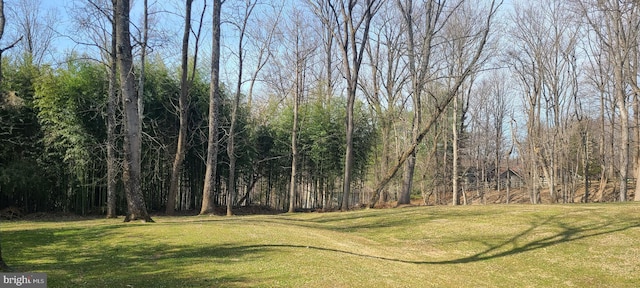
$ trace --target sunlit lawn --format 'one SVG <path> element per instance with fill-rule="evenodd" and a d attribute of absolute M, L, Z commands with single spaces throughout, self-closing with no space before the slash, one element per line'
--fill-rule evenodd
<path fill-rule="evenodd" d="M 313 213 L 224 217 L 220 216 L 155 217 L 156 223 L 122 223 L 122 218 L 115 220 L 98 219 L 65 221 L 5 221 L 0 224 L 4 259 L 16 270 L 47 273 L 50 287 L 386 287 L 638 287 L 640 280 L 640 203 L 534 206 L 530 205 L 446 207 L 418 207 L 333 213 Z"/>

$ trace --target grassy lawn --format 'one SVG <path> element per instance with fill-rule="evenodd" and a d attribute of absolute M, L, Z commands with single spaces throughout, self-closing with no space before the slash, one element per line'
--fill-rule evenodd
<path fill-rule="evenodd" d="M 121 223 L 122 219 L 98 219 L 63 221 L 18 221 L 1 223 L 3 256 L 8 264 L 18 271 L 44 272 L 48 274 L 49 287 L 387 287 L 636 287 L 640 281 L 640 203 L 618 204 L 558 205 L 541 206 L 521 205 L 504 205 L 453 207 L 417 207 L 346 212 L 240 216 L 155 217 L 156 223 Z"/>

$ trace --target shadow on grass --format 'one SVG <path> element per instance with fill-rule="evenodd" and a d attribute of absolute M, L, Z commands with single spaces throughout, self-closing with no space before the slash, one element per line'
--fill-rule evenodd
<path fill-rule="evenodd" d="M 3 255 L 10 263 L 14 271 L 44 272 L 48 274 L 48 287 L 235 287 L 245 287 L 256 281 L 258 275 L 252 275 L 251 279 L 243 277 L 241 273 L 222 273 L 215 268 L 216 263 L 222 265 L 246 254 L 253 253 L 250 249 L 227 249 L 223 247 L 198 247 L 182 245 L 171 245 L 155 242 L 148 237 L 131 235 L 115 241 L 109 241 L 109 237 L 120 236 L 126 233 L 117 230 L 128 229 L 127 225 L 106 225 L 86 228 L 47 228 L 32 230 L 3 231 Z M 206 270 L 197 271 L 192 267 L 206 263 L 210 264 Z M 250 259 L 252 255 L 244 255 Z"/>
<path fill-rule="evenodd" d="M 531 224 L 529 228 L 497 245 L 491 245 L 486 249 L 470 256 L 449 260 L 437 262 L 413 262 L 419 264 L 454 264 L 475 262 L 514 255 L 545 248 L 574 241 L 626 231 L 632 228 L 640 227 L 640 221 L 627 223 L 622 221 L 609 221 L 598 224 L 588 224 L 580 226 L 573 226 L 567 223 L 561 221 L 560 216 L 553 216 Z M 542 227 L 552 227 L 560 230 L 547 236 L 541 237 L 536 236 L 536 229 Z"/>
<path fill-rule="evenodd" d="M 484 210 L 480 209 L 469 210 L 462 206 L 458 207 L 452 207 L 446 210 L 442 209 L 434 210 L 427 206 L 416 206 L 414 207 L 387 209 L 357 210 L 346 212 L 324 213 L 319 213 L 317 217 L 307 218 L 293 218 L 291 214 L 281 215 L 277 217 L 266 219 L 257 219 L 252 221 L 257 221 L 288 225 L 294 225 L 307 228 L 317 228 L 340 232 L 350 232 L 369 229 L 392 228 L 406 226 L 408 222 L 417 223 L 424 223 L 437 220 L 456 220 L 462 218 L 472 218 L 492 215 L 493 211 L 488 209 Z"/>
<path fill-rule="evenodd" d="M 590 221 L 583 225 L 574 217 L 564 220 L 562 215 L 557 214 L 549 216 L 537 216 L 522 230 L 503 240 L 484 241 L 485 235 L 474 234 L 456 240 L 483 244 L 486 248 L 468 256 L 451 259 L 433 260 L 412 260 L 366 254 L 353 251 L 310 245 L 288 244 L 221 243 L 215 245 L 189 242 L 154 241 L 153 236 L 123 231 L 134 227 L 126 224 L 100 225 L 85 227 L 69 227 L 6 231 L 2 231 L 4 255 L 15 270 L 45 272 L 49 274 L 50 287 L 234 287 L 258 286 L 271 283 L 273 277 L 287 277 L 267 271 L 263 272 L 233 271 L 220 265 L 237 265 L 240 260 L 250 267 L 271 253 L 280 253 L 288 249 L 309 249 L 326 252 L 398 263 L 443 265 L 479 262 L 520 254 L 574 241 L 612 234 L 640 227 L 640 220 L 609 218 L 600 218 L 600 222 Z M 416 218 L 414 213 L 400 210 L 363 213 L 346 213 L 328 217 L 305 220 L 283 216 L 264 218 L 231 218 L 218 221 L 232 221 L 269 222 L 342 232 L 346 229 L 371 229 L 401 226 L 407 217 Z M 467 217 L 472 220 L 474 216 L 490 214 L 492 210 L 471 213 L 467 210 L 453 210 L 446 212 L 439 210 L 437 216 L 430 212 L 416 216 L 422 221 L 460 217 Z M 163 223 L 141 224 L 158 229 Z M 208 222 L 201 220 L 188 222 L 191 223 Z M 172 226 L 177 223 L 165 223 Z"/>
<path fill-rule="evenodd" d="M 344 250 L 314 246 L 283 244 L 270 244 L 238 246 L 234 248 L 226 248 L 244 252 L 249 251 L 257 251 L 263 249 L 279 249 L 283 248 L 304 249 L 310 249 L 327 252 L 331 252 L 360 257 L 401 263 L 442 265 L 449 264 L 460 264 L 484 261 L 497 258 L 506 257 L 574 241 L 621 232 L 634 228 L 640 228 L 640 220 L 634 222 L 614 221 L 609 221 L 595 225 L 591 223 L 583 226 L 575 226 L 562 222 L 558 215 L 535 222 L 529 228 L 498 244 L 492 244 L 474 238 L 468 239 L 462 239 L 459 241 L 465 241 L 480 242 L 489 248 L 468 256 L 454 259 L 434 261 L 423 261 L 409 260 L 371 255 Z M 538 237 L 537 235 L 537 228 L 550 227 L 560 231 L 552 232 L 551 235 Z"/>
<path fill-rule="evenodd" d="M 227 252 L 237 250 L 239 255 L 249 251 L 256 252 L 266 249 L 281 249 L 285 248 L 302 249 L 312 249 L 320 251 L 340 253 L 347 255 L 402 263 L 417 264 L 460 264 L 478 262 L 520 254 L 561 244 L 620 232 L 635 228 L 640 228 L 640 219 L 629 221 L 612 218 L 602 218 L 603 222 L 597 223 L 590 222 L 582 225 L 569 222 L 579 220 L 572 217 L 568 220 L 564 219 L 562 214 L 547 215 L 534 213 L 535 220 L 530 223 L 528 228 L 502 241 L 482 241 L 484 235 L 457 240 L 458 243 L 463 241 L 480 243 L 487 248 L 468 256 L 453 259 L 429 261 L 410 260 L 364 254 L 351 251 L 315 246 L 288 244 L 276 244 L 244 245 L 223 247 Z M 399 227 L 406 225 L 407 218 L 411 218 L 413 222 L 443 220 L 460 218 L 473 219 L 478 216 L 491 216 L 496 211 L 490 209 L 484 210 L 480 209 L 472 210 L 450 208 L 446 210 L 439 210 L 435 213 L 428 212 L 417 215 L 412 209 L 376 210 L 363 213 L 355 211 L 330 215 L 322 214 L 316 218 L 308 219 L 290 218 L 288 214 L 273 218 L 245 219 L 241 217 L 225 221 L 236 221 L 298 226 L 308 228 L 341 232 L 349 232 L 364 229 L 375 229 Z"/>

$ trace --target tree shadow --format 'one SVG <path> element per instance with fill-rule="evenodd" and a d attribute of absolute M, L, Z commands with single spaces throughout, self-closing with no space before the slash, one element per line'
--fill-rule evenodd
<path fill-rule="evenodd" d="M 120 229 L 127 229 L 128 224 L 96 226 L 80 228 L 74 227 L 46 228 L 30 230 L 19 230 L 3 231 L 3 255 L 10 263 L 14 271 L 42 272 L 48 274 L 48 287 L 221 287 L 246 287 L 248 283 L 255 282 L 256 275 L 251 275 L 250 279 L 242 276 L 241 273 L 226 275 L 212 269 L 201 275 L 194 276 L 192 272 L 178 264 L 216 261 L 223 264 L 231 259 L 241 257 L 254 257 L 246 254 L 255 253 L 250 249 L 243 249 L 207 246 L 199 247 L 172 245 L 151 241 L 145 238 L 131 238 L 116 243 L 104 240 L 115 235 L 121 235 Z"/>
<path fill-rule="evenodd" d="M 553 246 L 574 241 L 621 232 L 634 228 L 640 228 L 640 220 L 630 223 L 609 221 L 595 225 L 589 224 L 578 226 L 573 226 L 563 222 L 558 218 L 561 216 L 554 216 L 531 223 L 530 227 L 515 235 L 497 244 L 493 244 L 474 238 L 459 240 L 464 241 L 479 242 L 488 247 L 472 255 L 448 260 L 429 260 L 419 261 L 372 255 L 345 250 L 308 245 L 282 244 L 269 244 L 238 246 L 229 248 L 244 252 L 249 251 L 258 251 L 262 249 L 278 249 L 282 248 L 309 249 L 321 251 L 338 253 L 353 256 L 401 263 L 414 264 L 429 264 L 434 265 L 461 264 L 478 262 L 520 254 Z M 552 227 L 560 230 L 547 236 L 537 237 L 536 234 L 537 229 L 544 227 Z"/>
<path fill-rule="evenodd" d="M 324 213 L 320 214 L 316 217 L 310 218 L 297 218 L 289 217 L 290 214 L 279 215 L 273 218 L 266 219 L 246 220 L 292 225 L 308 228 L 321 229 L 340 232 L 351 232 L 361 230 L 400 227 L 404 226 L 408 220 L 412 222 L 421 223 L 437 220 L 447 219 L 470 218 L 481 216 L 491 215 L 492 210 L 469 210 L 452 208 L 448 210 L 439 210 L 435 211 L 426 206 L 418 206 L 405 208 L 386 209 L 359 210 L 346 212 Z M 420 210 L 417 214 L 416 210 Z"/>
<path fill-rule="evenodd" d="M 159 241 L 120 231 L 120 229 L 129 229 L 131 224 L 105 224 L 83 227 L 64 227 L 3 231 L 3 251 L 15 270 L 49 273 L 51 287 L 121 287 L 129 285 L 136 287 L 243 287 L 270 282 L 273 275 L 266 272 L 244 276 L 243 272 L 231 273 L 216 269 L 216 265 L 226 265 L 238 260 L 259 262 L 270 253 L 283 253 L 285 249 L 305 249 L 399 263 L 442 265 L 472 263 L 507 257 L 575 241 L 621 232 L 640 227 L 640 220 L 626 221 L 615 218 L 601 218 L 600 222 L 589 221 L 585 224 L 573 217 L 563 219 L 563 215 L 539 216 L 528 223 L 526 227 L 504 239 L 486 240 L 485 235 L 455 236 L 457 241 L 480 243 L 485 247 L 468 256 L 447 259 L 429 260 L 414 260 L 363 253 L 348 249 L 339 249 L 318 245 L 307 245 L 280 243 L 268 243 L 264 244 L 242 243 L 240 239 L 231 243 L 194 245 L 190 243 Z M 274 222 L 283 225 L 292 225 L 330 231 L 344 231 L 343 229 L 371 229 L 402 226 L 404 217 L 416 216 L 412 213 L 393 215 L 372 213 L 387 219 L 366 218 L 360 223 L 350 223 L 354 218 L 370 215 L 346 213 L 330 220 L 319 218 L 305 221 L 285 216 L 258 218 L 225 218 L 224 221 Z M 437 214 L 427 213 L 419 216 L 421 221 L 469 216 L 465 210 Z M 202 275 L 195 277 L 190 269 L 200 263 L 212 263 Z M 140 224 L 157 226 L 167 224 L 175 225 L 175 222 L 162 223 Z M 104 241 L 113 237 L 123 237 L 117 241 Z M 343 220 L 349 225 L 339 227 Z M 198 223 L 200 219 L 188 223 Z M 480 214 L 493 213 L 489 211 Z"/>

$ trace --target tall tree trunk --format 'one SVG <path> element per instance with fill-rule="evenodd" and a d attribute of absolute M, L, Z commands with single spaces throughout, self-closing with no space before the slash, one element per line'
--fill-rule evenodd
<path fill-rule="evenodd" d="M 502 147 L 501 141 L 497 136 L 496 139 L 496 147 L 494 157 L 495 164 L 495 168 L 493 172 L 494 174 L 494 178 L 496 182 L 496 190 L 498 191 L 498 195 L 500 194 L 502 187 L 502 185 L 500 177 L 501 155 L 500 151 Z M 495 134 L 497 135 L 501 135 L 501 131 Z"/>
<path fill-rule="evenodd" d="M 297 141 L 298 119 L 298 92 L 296 91 L 294 98 L 293 119 L 293 123 L 291 139 L 292 151 L 291 169 L 290 184 L 290 191 L 289 196 L 290 200 L 289 205 L 288 212 L 291 213 L 295 212 L 295 202 L 297 191 L 297 170 L 298 160 Z"/>
<path fill-rule="evenodd" d="M 398 200 L 397 205 L 405 204 L 410 204 L 410 197 L 413 185 L 413 180 L 415 172 L 416 160 L 416 150 L 410 154 L 406 162 L 405 168 L 403 173 L 403 177 L 402 188 L 399 192 Z"/>
<path fill-rule="evenodd" d="M 634 201 L 640 201 L 640 157 L 638 157 L 636 164 L 637 167 L 638 165 L 637 171 L 638 169 L 636 176 L 636 184 L 634 192 Z M 640 151 L 637 152 L 640 153 Z"/>
<path fill-rule="evenodd" d="M 507 114 L 505 102 L 504 84 L 497 84 L 494 89 L 495 89 L 495 94 L 496 99 L 495 106 L 495 112 L 493 122 L 495 136 L 494 141 L 496 147 L 494 156 L 496 165 L 494 175 L 498 192 L 500 192 L 503 187 L 500 177 L 502 161 L 503 131 L 503 124 L 506 112 Z M 511 154 L 510 150 L 507 156 L 507 162 Z M 509 175 L 509 168 L 507 164 L 507 175 Z M 509 188 L 507 185 L 507 195 L 509 192 Z M 508 195 L 507 196 L 507 204 L 508 202 Z"/>
<path fill-rule="evenodd" d="M 505 204 L 510 204 L 510 196 L 511 183 L 511 175 L 510 160 L 513 149 L 513 146 L 512 146 L 507 156 L 506 163 L 506 175 L 507 179 L 506 184 L 506 199 Z"/>
<path fill-rule="evenodd" d="M 115 34 L 113 34 L 111 40 L 110 61 L 108 69 L 108 74 L 109 80 L 107 106 L 107 213 L 106 218 L 117 218 L 116 203 L 116 191 L 117 179 L 116 181 L 118 164 L 116 150 L 116 130 L 117 124 L 116 111 L 118 103 L 118 97 L 116 89 L 117 83 L 117 60 L 116 51 L 117 47 Z M 115 21 L 112 21 L 112 31 L 115 31 Z M 114 20 L 115 18 L 115 8 L 114 11 Z"/>
<path fill-rule="evenodd" d="M 299 45 L 299 32 L 296 32 L 295 38 L 296 48 L 296 60 L 295 87 L 293 103 L 293 122 L 291 138 L 291 149 L 292 157 L 291 164 L 290 189 L 289 197 L 290 199 L 288 211 L 290 213 L 295 212 L 295 201 L 297 193 L 297 176 L 298 154 L 297 136 L 299 120 L 298 119 L 299 102 L 301 97 L 303 81 L 302 80 L 302 64 L 301 53 Z"/>
<path fill-rule="evenodd" d="M 190 85 L 188 78 L 188 63 L 189 41 L 191 29 L 191 9 L 193 0 L 186 0 L 185 5 L 185 24 L 183 34 L 181 62 L 181 76 L 178 112 L 179 116 L 179 130 L 177 142 L 176 151 L 172 168 L 169 191 L 167 198 L 166 214 L 173 215 L 175 210 L 175 203 L 179 188 L 179 182 L 186 151 L 187 131 L 188 127 L 187 119 L 189 106 L 188 102 Z"/>
<path fill-rule="evenodd" d="M 213 0 L 212 34 L 212 49 L 211 72 L 208 125 L 208 142 L 205 177 L 204 182 L 202 206 L 199 214 L 208 214 L 214 212 L 215 186 L 215 181 L 217 169 L 218 139 L 218 129 L 220 98 L 219 78 L 220 50 L 220 35 L 221 13 L 220 13 L 222 2 L 221 0 Z"/>
<path fill-rule="evenodd" d="M 241 89 L 243 81 L 244 49 L 244 39 L 249 18 L 257 2 L 248 1 L 247 4 L 244 16 L 243 21 L 239 26 L 238 53 L 238 78 L 236 84 L 236 90 L 232 105 L 231 118 L 227 142 L 227 155 L 229 158 L 229 173 L 227 197 L 226 214 L 228 217 L 233 215 L 232 209 L 237 191 L 236 190 L 236 169 L 237 157 L 235 153 L 236 127 L 241 93 Z"/>
<path fill-rule="evenodd" d="M 324 45 L 325 51 L 325 55 L 324 55 L 326 63 L 325 64 L 326 73 L 325 77 L 326 85 L 325 98 L 324 100 L 326 107 L 331 107 L 331 99 L 333 95 L 333 60 L 333 51 L 334 47 L 333 43 L 334 37 L 331 33 L 333 27 L 328 24 L 325 24 L 325 29 L 323 32 L 323 36 L 326 37 Z"/>
<path fill-rule="evenodd" d="M 129 0 L 115 0 L 116 18 L 115 17 L 117 44 L 117 59 L 120 75 L 120 85 L 124 108 L 124 148 L 123 179 L 128 207 L 128 213 L 125 218 L 125 222 L 135 220 L 139 220 L 153 222 L 147 211 L 144 197 L 140 187 L 141 169 L 141 157 L 140 148 L 141 144 L 138 113 L 137 100 L 138 96 L 135 90 L 135 79 L 133 71 L 133 61 L 129 27 L 129 13 L 130 9 Z"/>
<path fill-rule="evenodd" d="M 634 145 L 633 162 L 635 169 L 634 173 L 636 181 L 634 189 L 634 201 L 640 201 L 640 181 L 637 180 L 640 179 L 640 143 L 640 125 L 640 103 L 637 92 L 633 96 L 633 107 L 634 111 L 633 124 L 633 132 L 634 141 L 637 145 Z M 635 74 L 637 75 L 637 71 Z"/>
<path fill-rule="evenodd" d="M 619 87 L 616 87 L 617 102 L 619 105 L 620 115 L 621 135 L 620 144 L 621 148 L 620 171 L 620 190 L 619 201 L 623 202 L 627 200 L 627 186 L 630 153 L 629 118 L 626 103 L 626 95 L 621 82 L 618 82 Z M 614 72 L 615 78 L 618 78 L 618 72 Z"/>
<path fill-rule="evenodd" d="M 634 154 L 635 178 L 636 180 L 633 201 L 640 201 L 640 178 L 640 98 L 640 87 L 638 86 L 637 75 L 639 74 L 640 64 L 638 45 L 632 45 L 630 55 L 630 64 L 626 65 L 627 68 L 626 73 L 627 80 L 632 88 L 633 92 L 632 99 L 633 99 L 634 123 L 633 127 L 634 135 L 634 141 L 637 145 L 634 145 Z"/>
<path fill-rule="evenodd" d="M 624 53 L 622 51 L 614 51 L 612 47 L 610 53 L 611 57 L 615 62 L 613 69 L 615 96 L 620 115 L 621 138 L 619 142 L 620 152 L 620 167 L 619 171 L 620 190 L 619 201 L 623 202 L 627 200 L 628 187 L 627 182 L 629 174 L 630 152 L 629 114 L 627 104 L 627 97 L 625 89 L 624 69 L 626 60 L 628 55 L 619 55 Z M 629 48 L 625 44 L 625 37 L 620 30 L 622 26 L 621 12 L 618 1 L 614 1 L 614 6 L 612 18 L 613 25 L 607 21 L 610 26 L 608 26 L 611 31 L 616 31 L 616 44 L 620 46 L 619 49 Z"/>
<path fill-rule="evenodd" d="M 234 202 L 236 191 L 236 175 L 235 177 L 237 157 L 235 155 L 235 127 L 237 120 L 237 103 L 234 99 L 234 102 L 232 110 L 232 114 L 227 145 L 227 154 L 229 158 L 229 173 L 227 194 L 226 203 L 226 216 L 232 216 L 233 212 L 232 210 Z M 236 95 L 237 99 L 238 97 L 239 91 Z"/>
<path fill-rule="evenodd" d="M 540 181 L 538 169 L 539 168 L 536 154 L 534 151 L 538 149 L 533 142 L 530 146 L 530 159 L 529 159 L 531 167 L 530 168 L 530 188 L 529 186 L 530 194 L 530 200 L 531 204 L 538 204 L 538 198 L 539 190 L 538 186 Z M 529 135 L 534 135 L 533 133 Z"/>
<path fill-rule="evenodd" d="M 341 6 L 341 11 L 332 11 L 336 15 L 342 15 L 342 39 L 339 38 L 343 61 L 343 67 L 347 84 L 347 99 L 345 129 L 346 129 L 346 146 L 343 183 L 343 193 L 342 197 L 341 210 L 345 211 L 349 209 L 349 200 L 351 192 L 351 180 L 353 172 L 354 153 L 353 149 L 354 113 L 356 94 L 360 69 L 369 37 L 369 30 L 372 19 L 380 5 L 377 0 L 368 0 L 363 3 L 361 19 L 354 19 L 355 14 L 354 11 L 355 3 L 349 3 L 345 6 L 343 2 Z M 362 29 L 361 40 L 357 39 L 358 29 Z"/>
<path fill-rule="evenodd" d="M 140 73 L 138 81 L 138 97 L 137 102 L 139 127 L 139 134 L 142 135 L 143 126 L 144 110 L 144 96 L 145 70 L 148 40 L 148 0 L 143 0 L 143 17 L 142 38 L 140 43 L 141 47 L 140 56 Z M 142 153 L 141 149 L 139 153 Z"/>
<path fill-rule="evenodd" d="M 452 205 L 457 206 L 459 203 L 459 188 L 458 167 L 459 169 L 458 160 L 459 149 L 458 144 L 458 112 L 458 96 L 456 95 L 453 99 L 453 106 L 452 129 L 453 136 L 452 143 L 453 146 L 452 151 L 453 155 L 452 166 L 452 190 L 453 194 Z M 483 173 L 483 183 L 485 179 L 484 172 L 485 166 L 484 164 L 482 169 Z M 483 189 L 483 195 L 484 193 L 484 187 Z"/>
<path fill-rule="evenodd" d="M 598 194 L 598 202 L 603 202 L 604 191 L 606 187 L 608 181 L 607 172 L 606 149 L 606 132 L 605 109 L 605 93 L 603 88 L 599 85 L 598 87 L 600 91 L 600 137 L 599 142 L 600 166 L 601 170 L 600 177 L 600 183 L 597 194 Z"/>
<path fill-rule="evenodd" d="M 343 191 L 341 207 L 341 211 L 347 211 L 349 208 L 349 197 L 351 193 L 351 179 L 353 167 L 353 132 L 354 128 L 353 113 L 355 98 L 355 85 L 357 84 L 352 84 L 348 90 L 347 108 L 346 125 L 346 147 L 344 171 L 343 182 Z"/>
<path fill-rule="evenodd" d="M 144 118 L 144 94 L 146 66 L 146 62 L 148 39 L 148 0 L 143 0 L 143 20 L 142 35 L 140 45 L 140 69 L 138 81 L 137 92 L 137 104 L 138 130 L 138 134 L 140 138 L 140 146 L 138 147 L 138 151 L 139 155 L 143 155 L 142 152 L 143 120 Z M 141 182 L 142 180 L 142 174 L 141 177 Z"/>
<path fill-rule="evenodd" d="M 581 134 L 583 149 L 582 162 L 585 191 L 584 194 L 584 203 L 589 203 L 589 166 L 588 143 L 588 133 L 587 128 L 585 123 L 582 129 Z"/>
<path fill-rule="evenodd" d="M 432 46 L 431 41 L 435 32 L 435 24 L 433 19 L 438 17 L 441 10 L 434 7 L 438 5 L 432 1 L 428 1 L 425 8 L 424 33 L 425 37 L 420 40 L 421 44 L 416 43 L 415 36 L 416 21 L 413 20 L 413 0 L 409 0 L 404 3 L 398 0 L 397 4 L 401 11 L 404 22 L 407 28 L 407 49 L 408 63 L 411 82 L 411 96 L 413 103 L 413 111 L 411 127 L 411 137 L 412 141 L 416 140 L 420 131 L 422 117 L 421 113 L 422 107 L 421 101 L 422 93 L 425 85 L 426 75 L 429 74 L 431 50 Z M 398 196 L 398 204 L 409 204 L 416 164 L 416 151 L 413 151 L 407 159 L 404 171 L 402 187 Z M 422 51 L 418 51 L 418 47 L 422 47 Z M 417 63 L 420 58 L 422 63 Z"/>

